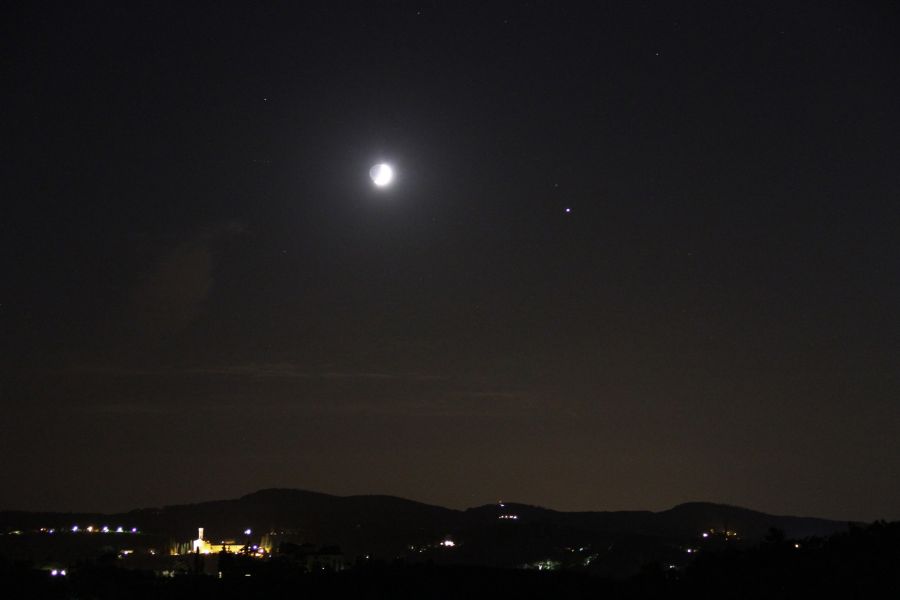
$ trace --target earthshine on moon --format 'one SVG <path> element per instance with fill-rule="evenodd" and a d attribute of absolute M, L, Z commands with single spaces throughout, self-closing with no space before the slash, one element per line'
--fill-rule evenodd
<path fill-rule="evenodd" d="M 377 187 L 386 187 L 393 181 L 394 175 L 393 168 L 389 165 L 385 163 L 380 163 L 375 165 L 370 169 L 369 173 L 372 180 Z"/>

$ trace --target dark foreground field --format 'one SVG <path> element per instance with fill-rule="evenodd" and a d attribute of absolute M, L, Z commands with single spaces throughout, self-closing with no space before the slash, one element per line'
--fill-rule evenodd
<path fill-rule="evenodd" d="M 830 594 L 851 594 L 855 597 L 895 597 L 900 589 L 900 523 L 878 523 L 824 539 L 784 540 L 775 532 L 763 543 L 752 549 L 706 553 L 685 569 L 674 570 L 658 564 L 649 564 L 636 576 L 621 580 L 602 579 L 585 573 L 372 563 L 361 564 L 340 573 L 302 574 L 277 561 L 227 561 L 221 577 L 198 575 L 158 577 L 149 572 L 84 563 L 65 577 L 53 577 L 26 564 L 5 560 L 0 563 L 0 595 L 7 598 L 114 599 L 170 598 L 175 599 L 318 598 L 351 599 L 538 598 L 800 598 Z"/>

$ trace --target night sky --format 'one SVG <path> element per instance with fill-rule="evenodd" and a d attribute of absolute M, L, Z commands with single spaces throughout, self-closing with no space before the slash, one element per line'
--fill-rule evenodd
<path fill-rule="evenodd" d="M 6 4 L 1 18 L 2 120 L 0 508 L 106 511 L 232 497 L 266 487 L 295 487 L 339 494 L 384 493 L 459 508 L 505 499 L 567 510 L 664 509 L 683 501 L 708 499 L 771 512 L 849 519 L 900 519 L 900 46 L 898 10 L 893 2 L 445 2 L 164 3 L 86 2 Z M 368 170 L 382 160 L 397 171 L 392 186 L 375 188 Z"/>

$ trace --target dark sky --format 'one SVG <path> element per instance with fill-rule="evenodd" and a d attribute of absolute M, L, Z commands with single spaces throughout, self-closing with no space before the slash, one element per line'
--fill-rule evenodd
<path fill-rule="evenodd" d="M 112 510 L 237 496 L 266 486 L 296 487 L 341 494 L 384 493 L 455 507 L 512 499 L 562 509 L 663 509 L 690 499 L 726 502 L 772 512 L 854 519 L 900 518 L 900 68 L 899 18 L 893 2 L 504 2 L 164 3 L 84 2 L 7 4 L 2 15 L 2 219 L 0 508 Z M 382 159 L 398 171 L 394 186 L 376 191 L 367 172 Z"/>

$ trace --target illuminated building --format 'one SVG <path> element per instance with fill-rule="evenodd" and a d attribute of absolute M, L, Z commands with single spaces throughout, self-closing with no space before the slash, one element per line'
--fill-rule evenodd
<path fill-rule="evenodd" d="M 198 538 L 191 541 L 189 551 L 193 553 L 206 554 L 215 554 L 223 552 L 237 553 L 246 547 L 246 543 L 239 542 L 234 540 L 223 540 L 217 543 L 212 543 L 204 538 L 204 527 L 198 528 Z M 177 549 L 173 549 L 173 554 L 180 554 L 187 549 L 184 544 L 179 544 Z"/>

